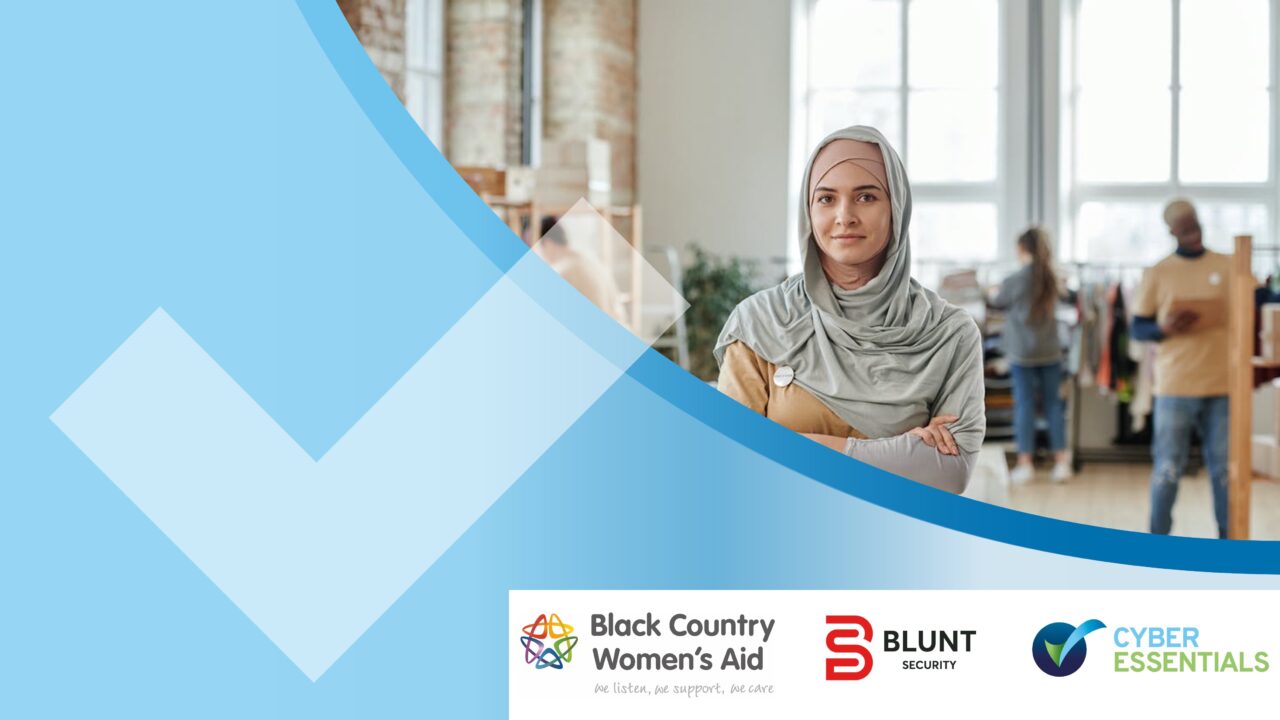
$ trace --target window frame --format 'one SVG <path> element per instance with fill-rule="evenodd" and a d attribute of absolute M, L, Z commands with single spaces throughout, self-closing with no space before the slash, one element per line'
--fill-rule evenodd
<path fill-rule="evenodd" d="M 972 202 L 992 203 L 996 210 L 996 260 L 1006 257 L 1012 250 L 1011 230 L 1029 223 L 1032 198 L 1028 191 L 1030 134 L 1027 120 L 1030 116 L 1027 77 L 1030 44 L 1025 31 L 1031 15 L 1026 2 L 1014 0 L 993 0 L 997 5 L 997 35 L 998 41 L 996 99 L 996 171 L 994 180 L 967 182 L 911 182 L 914 203 Z M 902 41 L 898 61 L 901 72 L 898 83 L 845 89 L 809 86 L 810 37 L 809 21 L 819 0 L 792 0 L 791 82 L 792 86 L 790 197 L 788 220 L 787 272 L 800 272 L 798 232 L 800 181 L 810 151 L 809 110 L 818 94 L 846 91 L 890 91 L 898 93 L 900 154 L 909 164 L 910 92 L 929 88 L 911 86 L 909 67 L 910 37 L 910 0 L 899 0 L 898 19 Z M 945 259 L 916 256 L 912 260 L 918 263 Z"/>
<path fill-rule="evenodd" d="M 1267 208 L 1268 243 L 1280 243 L 1280 91 L 1276 90 L 1280 77 L 1280 0 L 1266 0 L 1269 10 L 1269 129 L 1268 175 L 1262 182 L 1183 182 L 1180 177 L 1181 57 L 1181 0 L 1167 0 L 1171 3 L 1170 148 L 1170 178 L 1159 182 L 1084 182 L 1076 177 L 1081 144 L 1077 116 L 1080 87 L 1078 69 L 1080 55 L 1078 21 L 1082 0 L 1044 0 L 1056 6 L 1056 12 L 1046 12 L 1043 30 L 1044 45 L 1062 46 L 1062 52 L 1046 53 L 1045 83 L 1046 89 L 1044 117 L 1059 120 L 1046 135 L 1047 145 L 1055 151 L 1050 166 L 1056 165 L 1056 172 L 1046 172 L 1047 224 L 1058 229 L 1060 261 L 1090 262 L 1076 227 L 1081 207 L 1088 202 L 1144 202 L 1162 204 L 1175 197 L 1189 197 L 1196 201 L 1225 201 L 1261 204 Z"/>
<path fill-rule="evenodd" d="M 1270 9 L 1269 150 L 1267 180 L 1255 183 L 1187 183 L 1178 178 L 1180 87 L 1171 95 L 1170 180 L 1151 183 L 1086 183 L 1075 180 L 1079 142 L 1076 119 L 1078 38 L 1074 28 L 1081 0 L 999 0 L 999 14 L 997 176 L 993 187 L 977 189 L 968 184 L 911 183 L 916 202 L 979 200 L 997 202 L 997 250 L 1001 261 L 1011 257 L 1017 231 L 1036 222 L 1052 230 L 1061 261 L 1080 261 L 1085 253 L 1075 227 L 1081 206 L 1098 201 L 1162 203 L 1182 194 L 1203 201 L 1226 201 L 1263 204 L 1267 209 L 1268 243 L 1280 245 L 1280 0 L 1267 0 Z M 809 19 L 817 0 L 792 0 L 791 47 L 791 122 L 787 260 L 788 272 L 799 272 L 798 225 L 800 178 L 808 157 L 808 111 L 814 94 L 808 83 Z M 901 137 L 907 142 L 909 80 L 904 58 L 902 79 L 892 90 L 900 91 Z M 1181 0 L 1168 0 L 1174 8 L 1171 65 L 1176 69 L 1180 61 Z M 903 54 L 909 49 L 908 0 L 902 0 Z"/>
<path fill-rule="evenodd" d="M 405 63 L 404 84 L 406 109 L 435 146 L 443 153 L 446 133 L 444 125 L 447 87 L 445 76 L 446 57 L 445 18 L 445 0 L 405 0 Z M 425 114 L 415 113 L 413 98 L 417 92 L 417 80 L 436 83 L 439 88 L 439 105 L 432 108 L 429 96 L 421 99 Z M 420 66 L 416 61 L 417 52 L 413 46 L 416 38 L 421 38 L 424 48 L 422 53 L 426 60 Z M 432 68 L 433 45 L 438 48 L 438 66 Z M 422 27 L 414 28 L 420 22 Z"/>

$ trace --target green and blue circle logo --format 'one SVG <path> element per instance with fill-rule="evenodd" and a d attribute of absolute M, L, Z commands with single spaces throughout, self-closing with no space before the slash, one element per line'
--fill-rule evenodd
<path fill-rule="evenodd" d="M 1086 621 L 1077 627 L 1064 622 L 1057 622 L 1044 626 L 1036 635 L 1032 643 L 1032 656 L 1036 664 L 1044 673 L 1056 677 L 1063 677 L 1073 674 L 1083 665 L 1087 655 L 1087 645 L 1084 639 L 1086 635 L 1105 626 L 1101 621 L 1094 619 Z"/>

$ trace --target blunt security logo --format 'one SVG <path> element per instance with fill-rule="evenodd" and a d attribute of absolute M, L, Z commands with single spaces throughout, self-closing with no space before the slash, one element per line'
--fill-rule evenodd
<path fill-rule="evenodd" d="M 868 676 L 873 666 L 872 654 L 869 644 L 873 640 L 874 632 L 870 623 L 865 617 L 857 615 L 827 615 L 826 623 L 835 627 L 827 633 L 826 642 L 828 650 L 837 656 L 826 658 L 826 680 L 860 680 Z"/>
<path fill-rule="evenodd" d="M 1063 677 L 1073 674 L 1083 665 L 1087 655 L 1086 635 L 1105 626 L 1100 620 L 1089 619 L 1077 627 L 1059 621 L 1045 626 L 1036 634 L 1032 644 L 1032 655 L 1036 664 L 1044 673 L 1056 677 Z"/>
<path fill-rule="evenodd" d="M 534 622 L 523 627 L 519 641 L 524 649 L 525 663 L 534 665 L 535 669 L 564 669 L 566 664 L 572 661 L 574 648 L 578 641 L 578 637 L 573 635 L 574 627 L 564 622 L 555 612 L 550 614 L 540 614 Z"/>
<path fill-rule="evenodd" d="M 876 648 L 876 657 L 888 658 L 890 665 L 903 671 L 944 672 L 956 672 L 963 658 L 973 652 L 973 644 L 978 633 L 977 629 L 949 628 L 902 628 L 884 627 L 876 633 L 865 616 L 857 615 L 828 615 L 826 619 L 828 626 L 834 626 L 828 632 L 826 640 L 827 649 L 835 655 L 826 659 L 826 681 L 862 680 L 873 670 L 873 640 L 879 635 L 879 644 Z"/>

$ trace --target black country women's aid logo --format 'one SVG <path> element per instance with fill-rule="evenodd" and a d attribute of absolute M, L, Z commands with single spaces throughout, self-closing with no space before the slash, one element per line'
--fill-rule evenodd
<path fill-rule="evenodd" d="M 1087 655 L 1086 635 L 1105 626 L 1100 620 L 1090 619 L 1076 627 L 1066 623 L 1057 622 L 1044 626 L 1036 635 L 1032 644 L 1032 655 L 1036 664 L 1044 673 L 1056 677 L 1063 677 L 1073 674 L 1082 666 Z"/>
<path fill-rule="evenodd" d="M 532 664 L 537 669 L 565 669 L 565 664 L 572 661 L 574 648 L 579 640 L 573 633 L 574 627 L 564 622 L 557 613 L 540 614 L 534 622 L 522 627 L 519 641 L 524 649 L 524 657 L 527 664 Z"/>

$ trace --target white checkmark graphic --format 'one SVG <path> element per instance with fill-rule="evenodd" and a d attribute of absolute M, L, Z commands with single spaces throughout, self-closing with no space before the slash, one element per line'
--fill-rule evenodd
<path fill-rule="evenodd" d="M 603 358 L 530 299 L 513 281 L 504 277 L 316 462 L 163 310 L 157 310 L 51 416 L 59 428 L 314 682 L 615 382 L 645 347 L 638 343 L 630 358 Z"/>

